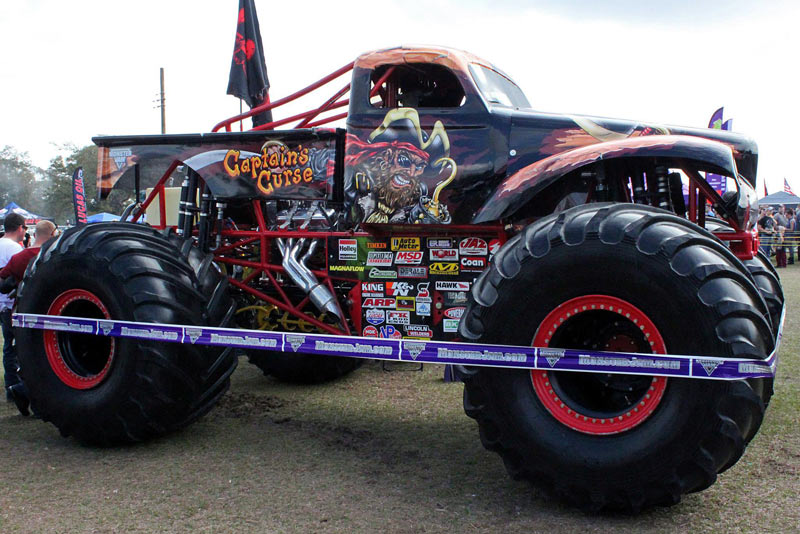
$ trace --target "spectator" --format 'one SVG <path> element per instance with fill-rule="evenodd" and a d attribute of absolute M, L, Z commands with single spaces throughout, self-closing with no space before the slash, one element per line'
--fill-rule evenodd
<path fill-rule="evenodd" d="M 0 278 L 3 282 L 3 293 L 8 286 L 9 294 L 24 276 L 25 271 L 30 261 L 36 257 L 39 252 L 41 246 L 53 236 L 56 229 L 55 225 L 49 221 L 40 221 L 36 226 L 34 236 L 34 242 L 32 246 L 23 250 L 12 256 L 0 273 Z M 17 375 L 17 383 L 9 386 L 9 392 L 23 416 L 29 415 L 29 399 L 27 389 L 21 378 Z M 11 288 L 4 282 L 11 280 Z"/>
<path fill-rule="evenodd" d="M 772 242 L 775 231 L 775 222 L 772 217 L 772 208 L 767 206 L 757 223 L 757 227 L 761 243 L 760 246 L 761 251 L 768 257 L 771 257 L 772 253 Z"/>
<path fill-rule="evenodd" d="M 782 226 L 785 228 L 788 227 L 788 220 L 785 213 L 785 207 L 782 203 L 778 209 L 777 213 L 774 214 L 775 221 L 779 227 Z"/>
<path fill-rule="evenodd" d="M 798 228 L 795 213 L 793 209 L 789 209 L 786 211 L 788 222 L 787 230 L 785 234 L 785 240 L 789 255 L 788 260 L 788 264 L 794 264 L 794 259 L 797 248 L 797 232 Z"/>
<path fill-rule="evenodd" d="M 0 322 L 4 339 L 3 350 L 3 360 L 6 400 L 10 402 L 14 400 L 11 387 L 21 382 L 19 375 L 13 331 L 11 324 L 11 310 L 13 306 L 13 298 L 0 293 Z M 4 221 L 4 235 L 0 240 L 0 268 L 4 268 L 12 257 L 23 249 L 19 242 L 23 239 L 27 229 L 24 218 L 18 214 L 11 212 L 6 217 Z"/>

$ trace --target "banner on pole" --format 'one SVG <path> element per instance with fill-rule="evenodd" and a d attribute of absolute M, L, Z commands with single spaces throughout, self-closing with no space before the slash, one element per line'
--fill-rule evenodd
<path fill-rule="evenodd" d="M 83 171 L 82 167 L 78 167 L 74 172 L 72 178 L 73 202 L 75 213 L 75 226 L 82 225 L 87 223 L 87 211 L 85 191 L 84 186 Z"/>

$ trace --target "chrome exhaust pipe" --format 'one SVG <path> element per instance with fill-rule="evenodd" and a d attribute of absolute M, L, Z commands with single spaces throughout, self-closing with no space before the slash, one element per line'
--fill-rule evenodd
<path fill-rule="evenodd" d="M 296 241 L 291 237 L 286 243 L 283 239 L 277 239 L 278 246 L 283 256 L 282 265 L 293 282 L 306 293 L 311 301 L 319 310 L 337 318 L 343 324 L 344 320 L 337 305 L 334 295 L 323 285 L 319 282 L 306 263 L 318 247 L 319 241 L 314 238 L 302 258 L 298 257 L 305 244 L 305 237 Z"/>

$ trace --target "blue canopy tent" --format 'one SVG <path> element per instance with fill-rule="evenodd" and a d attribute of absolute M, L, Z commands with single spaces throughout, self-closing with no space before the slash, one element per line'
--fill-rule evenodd
<path fill-rule="evenodd" d="M 110 213 L 106 212 L 102 212 L 89 216 L 86 221 L 90 223 L 99 222 L 107 222 L 118 221 L 120 220 L 120 216 Z"/>
<path fill-rule="evenodd" d="M 46 217 L 32 213 L 16 204 L 15 202 L 9 202 L 4 208 L 0 209 L 0 220 L 4 220 L 9 213 L 16 213 L 22 216 L 26 219 L 26 224 L 34 224 L 39 221 L 44 219 L 49 220 L 53 219 L 50 217 Z"/>

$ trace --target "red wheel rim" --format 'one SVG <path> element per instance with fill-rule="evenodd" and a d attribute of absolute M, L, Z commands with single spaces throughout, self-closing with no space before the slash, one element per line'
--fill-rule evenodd
<path fill-rule="evenodd" d="M 605 295 L 588 295 L 575 298 L 563 303 L 549 313 L 542 322 L 534 336 L 533 345 L 539 347 L 549 347 L 555 338 L 557 348 L 575 348 L 559 346 L 558 334 L 569 324 L 584 314 L 602 314 L 603 321 L 608 322 L 608 337 L 597 350 L 666 354 L 666 346 L 660 333 L 654 324 L 644 312 L 622 299 Z M 632 377 L 641 384 L 643 380 L 650 380 L 637 390 L 636 398 L 623 408 L 610 412 L 599 412 L 588 409 L 568 396 L 557 385 L 558 380 L 571 375 L 574 380 L 580 375 L 587 378 L 591 373 L 581 373 L 533 370 L 531 376 L 534 389 L 538 399 L 553 417 L 566 426 L 579 432 L 595 435 L 605 435 L 625 432 L 639 425 L 649 418 L 660 403 L 668 383 L 666 377 Z M 617 380 L 623 380 L 631 374 L 611 378 Z M 601 375 L 597 375 L 593 380 L 600 380 Z"/>
<path fill-rule="evenodd" d="M 100 384 L 107 376 L 113 362 L 115 343 L 113 338 L 97 338 L 90 334 L 78 334 L 46 330 L 44 334 L 44 343 L 46 355 L 51 368 L 58 378 L 66 385 L 72 388 L 82 390 L 90 389 Z M 71 289 L 59 295 L 52 303 L 47 311 L 47 315 L 60 315 L 111 319 L 109 312 L 100 299 L 91 292 L 81 289 Z M 86 349 L 88 339 L 97 349 L 88 354 Z"/>

